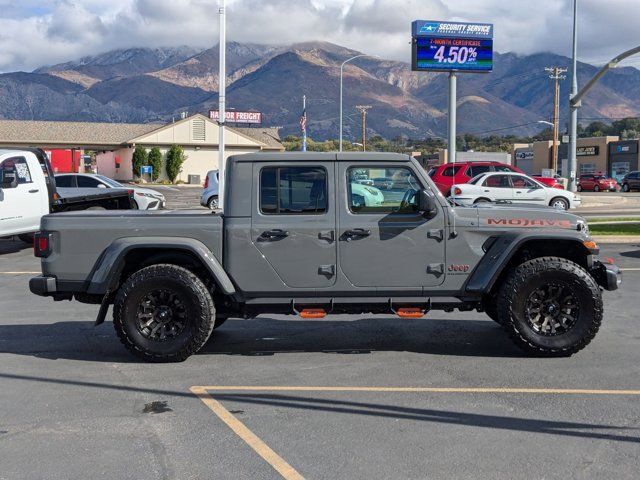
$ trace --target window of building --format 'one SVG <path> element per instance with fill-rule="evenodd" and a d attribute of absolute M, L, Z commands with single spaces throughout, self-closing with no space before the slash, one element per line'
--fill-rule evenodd
<path fill-rule="evenodd" d="M 347 170 L 347 179 L 349 206 L 352 213 L 413 213 L 417 211 L 417 192 L 423 188 L 415 175 L 409 169 L 402 167 L 385 168 L 377 167 L 358 167 Z M 363 178 L 371 179 L 365 182 Z"/>
<path fill-rule="evenodd" d="M 596 172 L 596 165 L 592 163 L 580 163 L 580 174 L 585 174 L 592 173 Z"/>
<path fill-rule="evenodd" d="M 260 180 L 260 209 L 263 214 L 321 214 L 327 212 L 327 173 L 325 169 L 320 167 L 268 167 L 262 169 Z"/>

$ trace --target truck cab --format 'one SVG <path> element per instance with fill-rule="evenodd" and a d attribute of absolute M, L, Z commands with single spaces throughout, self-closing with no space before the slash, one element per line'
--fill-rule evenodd
<path fill-rule="evenodd" d="M 50 203 L 46 175 L 48 175 L 33 152 L 28 151 L 0 150 L 0 235 L 4 236 L 28 234 L 39 230 L 40 218 L 50 212 Z"/>

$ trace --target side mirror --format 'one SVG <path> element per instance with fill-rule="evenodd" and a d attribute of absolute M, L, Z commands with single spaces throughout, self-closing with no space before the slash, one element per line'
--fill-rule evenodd
<path fill-rule="evenodd" d="M 437 212 L 437 204 L 434 196 L 427 190 L 420 190 L 417 194 L 417 203 L 418 211 L 422 213 L 426 216 L 434 216 Z"/>
<path fill-rule="evenodd" d="M 97 188 L 106 189 L 107 187 L 103 184 L 99 183 Z"/>

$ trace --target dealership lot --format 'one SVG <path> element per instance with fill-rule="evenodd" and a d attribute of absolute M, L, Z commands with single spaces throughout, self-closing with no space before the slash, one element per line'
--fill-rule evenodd
<path fill-rule="evenodd" d="M 57 303 L 28 294 L 27 280 L 39 265 L 22 243 L 0 240 L 0 364 L 0 478 L 86 478 L 87 472 L 97 478 L 279 478 L 278 467 L 286 478 L 479 478 L 572 478 L 587 477 L 634 478 L 640 465 L 640 414 L 639 334 L 635 315 L 640 267 L 640 245 L 605 246 L 602 254 L 613 257 L 627 272 L 622 290 L 605 295 L 607 318 L 593 344 L 571 359 L 538 359 L 522 356 L 496 325 L 482 315 L 434 312 L 428 320 L 402 320 L 383 316 L 333 317 L 321 322 L 271 315 L 252 320 L 228 320 L 200 354 L 181 364 L 155 365 L 137 363 L 119 344 L 109 322 L 95 329 L 92 324 L 97 308 L 76 303 Z M 510 388 L 543 389 L 538 391 L 514 391 Z"/>

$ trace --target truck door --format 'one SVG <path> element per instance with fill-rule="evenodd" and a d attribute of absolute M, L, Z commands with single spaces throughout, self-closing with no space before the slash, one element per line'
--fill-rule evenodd
<path fill-rule="evenodd" d="M 320 162 L 314 163 L 256 163 L 253 170 L 257 173 L 257 191 L 258 207 L 252 210 L 252 241 L 281 281 L 289 288 L 320 288 L 333 286 L 336 278 L 336 244 L 335 173 L 335 162 Z"/>
<path fill-rule="evenodd" d="M 360 287 L 407 287 L 413 289 L 436 286 L 442 283 L 445 277 L 445 263 L 444 212 L 439 210 L 435 217 L 428 219 L 417 211 L 415 193 L 427 186 L 411 165 L 403 164 L 345 162 L 338 162 L 338 185 L 340 200 L 338 231 L 339 265 L 342 272 L 353 285 Z"/>
<path fill-rule="evenodd" d="M 26 157 L 18 156 L 3 159 L 0 164 L 5 181 L 0 190 L 0 236 L 23 233 L 34 232 L 39 229 L 41 216 L 48 213 L 48 195 L 41 170 L 37 161 L 28 162 Z M 13 184 L 6 182 L 9 178 L 14 179 Z"/>

